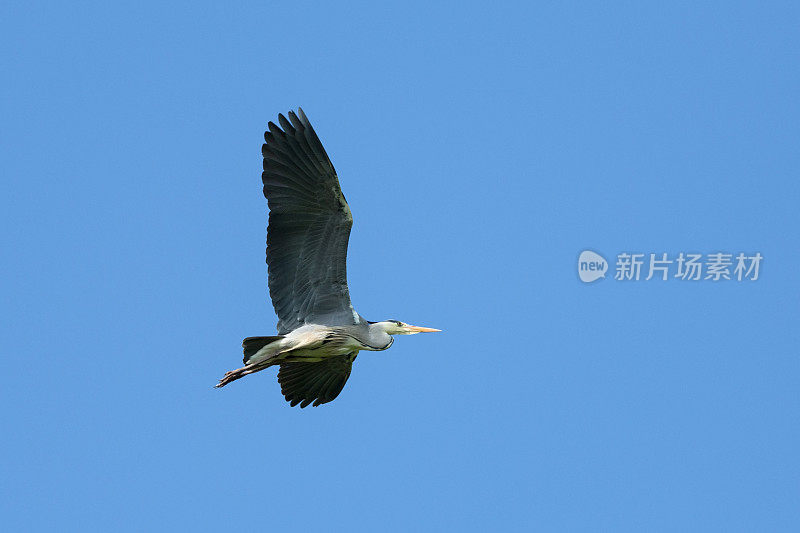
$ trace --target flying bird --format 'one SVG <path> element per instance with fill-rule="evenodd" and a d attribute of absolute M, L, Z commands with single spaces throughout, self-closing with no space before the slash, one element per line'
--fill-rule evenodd
<path fill-rule="evenodd" d="M 245 376 L 279 364 L 278 379 L 282 393 L 291 406 L 316 406 L 335 400 L 350 376 L 353 363 L 360 350 L 379 351 L 388 349 L 394 341 L 392 336 L 441 331 L 437 329 L 410 325 L 397 320 L 367 321 L 352 307 L 346 276 L 346 255 L 353 218 L 332 163 L 304 112 L 299 107 L 297 113 L 290 111 L 288 117 L 278 114 L 279 126 L 269 121 L 262 148 L 263 162 L 262 182 L 269 209 L 266 256 L 269 292 L 278 321 L 278 336 L 246 337 L 243 342 L 244 366 L 226 373 L 215 387 L 221 387 Z"/>

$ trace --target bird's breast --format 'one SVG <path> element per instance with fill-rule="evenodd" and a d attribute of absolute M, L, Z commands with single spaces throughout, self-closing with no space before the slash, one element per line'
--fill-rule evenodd
<path fill-rule="evenodd" d="M 388 349 L 394 342 L 394 338 L 388 335 L 388 341 L 380 343 L 375 343 L 368 341 L 361 341 L 357 339 L 353 339 L 359 346 L 359 350 L 376 351 L 380 351 Z"/>

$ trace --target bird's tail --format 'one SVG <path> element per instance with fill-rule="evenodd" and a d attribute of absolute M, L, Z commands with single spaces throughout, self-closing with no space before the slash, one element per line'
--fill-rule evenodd
<path fill-rule="evenodd" d="M 245 365 L 256 361 L 250 361 L 254 359 L 262 361 L 275 354 L 282 346 L 276 343 L 285 337 L 281 335 L 276 336 L 267 336 L 249 337 L 244 339 L 242 344 L 244 356 L 243 361 Z M 266 350 L 263 348 L 269 348 Z"/>
<path fill-rule="evenodd" d="M 278 363 L 274 360 L 270 361 L 283 347 L 278 343 L 285 337 L 281 335 L 276 336 L 269 336 L 249 337 L 244 339 L 242 344 L 244 356 L 243 362 L 246 366 L 227 372 L 215 387 L 219 388 L 231 382 L 241 378 L 247 375 L 265 369 Z"/>

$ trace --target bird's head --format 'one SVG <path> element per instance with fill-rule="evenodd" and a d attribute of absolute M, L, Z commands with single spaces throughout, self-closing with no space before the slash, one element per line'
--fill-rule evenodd
<path fill-rule="evenodd" d="M 424 332 L 438 332 L 442 330 L 431 328 L 410 325 L 397 320 L 385 320 L 378 322 L 372 323 L 373 327 L 378 327 L 386 333 L 390 335 L 409 335 Z"/>

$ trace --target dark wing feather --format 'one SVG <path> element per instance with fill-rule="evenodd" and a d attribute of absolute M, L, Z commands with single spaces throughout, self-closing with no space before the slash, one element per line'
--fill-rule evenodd
<path fill-rule="evenodd" d="M 356 357 L 357 351 L 340 356 L 332 357 L 319 362 L 287 362 L 281 364 L 278 374 L 278 380 L 281 386 L 281 390 L 287 401 L 293 406 L 300 404 L 301 409 L 312 403 L 315 407 L 333 400 L 338 396 L 350 376 L 352 364 Z"/>
<path fill-rule="evenodd" d="M 278 318 L 278 332 L 285 334 L 307 323 L 334 325 L 351 325 L 360 320 L 351 305 L 346 276 L 346 257 L 349 236 L 353 221 L 349 207 L 341 190 L 336 172 L 322 145 L 301 108 L 298 113 L 288 112 L 289 118 L 279 115 L 279 126 L 270 122 L 263 147 L 263 190 L 270 208 L 267 247 L 270 295 Z"/>

